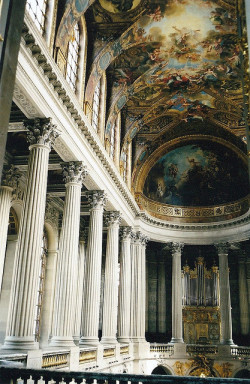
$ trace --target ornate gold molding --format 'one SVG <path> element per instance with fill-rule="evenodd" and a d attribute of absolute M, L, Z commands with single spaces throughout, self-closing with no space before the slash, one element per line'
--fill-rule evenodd
<path fill-rule="evenodd" d="M 238 217 L 242 215 L 248 211 L 250 199 L 250 195 L 238 201 L 222 205 L 203 207 L 185 207 L 173 206 L 157 202 L 150 199 L 141 193 L 135 193 L 135 198 L 137 203 L 141 209 L 147 211 L 149 214 L 162 220 L 171 221 L 181 221 L 185 223 L 192 222 L 211 222 L 223 220 L 227 220 Z"/>

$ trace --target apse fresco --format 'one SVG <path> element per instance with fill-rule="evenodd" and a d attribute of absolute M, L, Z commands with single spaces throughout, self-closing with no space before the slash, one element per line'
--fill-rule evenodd
<path fill-rule="evenodd" d="M 196 206 L 207 206 L 228 203 L 239 199 L 246 196 L 249 190 L 247 170 L 240 159 L 230 150 L 216 143 L 208 143 L 200 141 L 196 143 L 183 146 L 174 149 L 160 158 L 157 162 L 151 169 L 146 179 L 143 191 L 144 195 L 152 200 L 171 205 Z"/>

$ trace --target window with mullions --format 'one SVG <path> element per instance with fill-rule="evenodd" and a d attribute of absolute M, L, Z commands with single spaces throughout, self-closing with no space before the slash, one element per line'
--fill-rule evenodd
<path fill-rule="evenodd" d="M 66 72 L 66 79 L 74 91 L 76 90 L 77 74 L 78 68 L 79 52 L 80 40 L 80 36 L 79 25 L 77 24 L 76 23 L 73 29 L 73 35 L 68 45 L 67 69 Z"/>
<path fill-rule="evenodd" d="M 93 99 L 93 103 L 92 120 L 92 125 L 93 127 L 97 132 L 98 128 L 99 116 L 100 98 L 101 82 L 100 79 L 98 83 L 96 86 Z"/>
<path fill-rule="evenodd" d="M 116 126 L 117 118 L 116 121 L 112 125 L 110 135 L 110 156 L 113 160 L 114 157 L 115 151 L 115 138 L 116 130 Z"/>
<path fill-rule="evenodd" d="M 26 7 L 31 17 L 42 34 L 43 34 L 45 26 L 46 12 L 47 4 L 48 0 L 27 0 L 27 2 Z"/>

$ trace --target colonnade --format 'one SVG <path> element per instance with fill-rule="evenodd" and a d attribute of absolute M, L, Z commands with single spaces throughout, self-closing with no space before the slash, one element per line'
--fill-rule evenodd
<path fill-rule="evenodd" d="M 100 303 L 103 229 L 104 219 L 107 229 L 107 239 L 105 269 L 102 332 L 101 344 L 110 344 L 130 342 L 145 343 L 146 282 L 146 258 L 145 254 L 147 238 L 141 231 L 133 232 L 132 227 L 120 227 L 121 215 L 118 211 L 104 212 L 107 197 L 103 191 L 87 191 L 86 195 L 90 204 L 88 236 L 80 235 L 80 220 L 81 188 L 87 174 L 86 168 L 82 162 L 75 161 L 63 164 L 63 173 L 66 189 L 62 222 L 57 259 L 55 289 L 51 330 L 50 346 L 59 347 L 69 347 L 75 345 L 76 340 L 81 345 L 97 345 L 99 341 L 98 332 Z M 34 317 L 39 276 L 39 267 L 45 210 L 49 156 L 50 149 L 58 135 L 56 128 L 51 123 L 49 119 L 33 119 L 26 124 L 28 131 L 27 137 L 30 142 L 26 188 L 16 250 L 9 310 L 4 348 L 11 349 L 36 349 L 40 347 L 34 337 Z M 172 336 L 171 343 L 183 343 L 181 264 L 181 259 L 183 244 L 171 243 L 172 259 Z M 233 344 L 227 244 L 217 245 L 220 274 L 221 334 L 221 344 Z M 0 210 L 1 218 L 0 243 L 0 284 L 2 279 L 8 223 L 12 194 L 18 180 L 18 171 L 11 167 L 5 175 L 0 191 Z M 247 304 L 241 304 L 241 311 L 245 317 Z M 119 242 L 120 240 L 120 272 L 118 277 Z M 246 276 L 242 288 L 247 290 Z M 244 269 L 240 268 L 239 273 L 244 277 Z"/>
<path fill-rule="evenodd" d="M 106 344 L 129 341 L 145 341 L 145 250 L 147 239 L 141 232 L 133 232 L 131 227 L 120 227 L 121 216 L 118 211 L 104 212 L 107 197 L 103 191 L 90 191 L 86 193 L 90 205 L 89 214 L 89 224 L 87 240 L 80 236 L 80 218 L 81 188 L 87 173 L 86 168 L 82 162 L 73 161 L 62 165 L 66 192 L 65 195 L 61 229 L 57 256 L 53 312 L 49 345 L 55 347 L 74 347 L 76 339 L 82 345 L 97 345 L 99 341 L 98 335 L 100 300 L 103 230 L 103 220 L 107 227 L 107 237 L 102 332 L 101 343 Z M 48 119 L 34 119 L 25 124 L 28 130 L 27 137 L 30 143 L 26 187 L 16 249 L 10 301 L 4 349 L 38 349 L 39 345 L 34 336 L 34 323 L 36 300 L 39 281 L 39 268 L 45 211 L 49 157 L 49 152 L 58 134 L 56 129 Z M 0 201 L 2 219 L 0 235 L 2 244 L 6 244 L 9 214 L 13 190 L 18 176 L 18 171 L 10 167 L 3 180 L 4 184 L 0 187 Z M 6 248 L 1 247 L 0 271 L 2 276 Z M 120 254 L 121 263 L 120 284 L 118 288 L 118 263 L 120 238 L 121 239 Z"/>

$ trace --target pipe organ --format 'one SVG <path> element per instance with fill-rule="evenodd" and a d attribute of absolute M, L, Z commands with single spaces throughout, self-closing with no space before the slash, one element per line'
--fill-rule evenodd
<path fill-rule="evenodd" d="M 206 264 L 203 257 L 197 257 L 195 264 L 195 268 L 191 269 L 189 265 L 186 264 L 183 268 L 182 277 L 182 290 L 183 294 L 182 298 L 184 331 L 184 341 L 189 344 L 196 343 L 218 343 L 220 339 L 220 318 L 219 295 L 219 271 L 217 266 L 213 265 L 211 269 L 207 269 Z"/>

